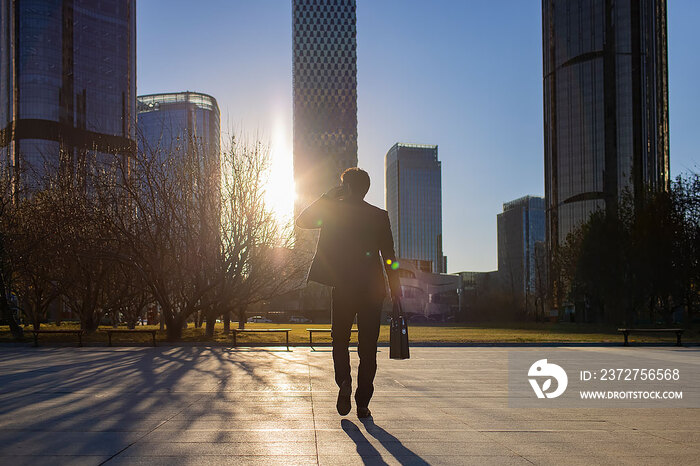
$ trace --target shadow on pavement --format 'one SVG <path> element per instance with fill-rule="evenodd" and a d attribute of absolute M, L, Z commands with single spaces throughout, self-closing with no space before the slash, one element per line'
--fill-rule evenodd
<path fill-rule="evenodd" d="M 368 433 L 380 442 L 383 447 L 400 463 L 405 465 L 407 464 L 421 466 L 429 464 L 418 455 L 402 444 L 400 440 L 382 428 L 375 424 L 371 417 L 360 420 Z M 382 460 L 380 452 L 370 443 L 356 424 L 347 419 L 343 419 L 340 424 L 346 433 L 356 444 L 358 454 L 362 457 L 365 464 L 388 464 Z"/>
<path fill-rule="evenodd" d="M 245 412 L 248 407 L 235 408 L 234 400 L 257 405 L 257 397 L 270 398 L 265 389 L 269 386 L 273 397 L 277 386 L 287 387 L 295 384 L 296 361 L 286 360 L 287 352 L 272 354 L 276 357 L 244 360 L 232 358 L 229 352 L 195 347 L 159 348 L 119 349 L 85 348 L 68 351 L 56 348 L 14 349 L 0 354 L 0 450 L 9 445 L 12 451 L 0 451 L 0 454 L 25 454 L 30 448 L 33 455 L 111 455 L 145 437 L 168 421 L 175 423 L 183 430 L 194 424 L 227 424 L 225 413 L 220 413 L 220 406 L 228 405 L 224 411 L 233 413 Z M 262 419 L 274 420 L 280 411 L 262 402 L 255 414 Z M 212 427 L 211 442 L 226 441 L 225 432 Z M 250 388 L 255 395 L 245 395 Z"/>

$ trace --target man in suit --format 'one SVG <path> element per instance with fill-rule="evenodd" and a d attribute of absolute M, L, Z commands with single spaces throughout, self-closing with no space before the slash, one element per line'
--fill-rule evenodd
<path fill-rule="evenodd" d="M 358 372 L 358 381 L 355 397 L 358 417 L 365 418 L 371 415 L 368 405 L 374 390 L 373 383 L 377 366 L 376 357 L 380 323 L 380 314 L 386 293 L 385 270 L 387 275 L 392 299 L 397 300 L 401 295 L 392 235 L 387 212 L 369 204 L 363 200 L 370 186 L 370 176 L 363 170 L 353 166 L 341 174 L 341 185 L 331 189 L 303 211 L 296 220 L 297 227 L 304 229 L 320 229 L 316 252 L 307 279 L 332 287 L 332 339 L 335 380 L 339 388 L 337 407 L 339 414 L 346 415 L 351 409 L 352 384 L 349 351 L 349 343 L 353 321 L 357 315 L 358 333 L 358 353 L 360 361 Z"/>

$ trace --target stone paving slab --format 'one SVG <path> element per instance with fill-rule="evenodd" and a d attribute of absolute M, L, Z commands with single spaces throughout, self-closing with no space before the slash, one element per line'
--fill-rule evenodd
<path fill-rule="evenodd" d="M 507 365 L 508 351 L 532 351 L 538 348 L 413 348 L 410 361 L 390 361 L 386 348 L 380 348 L 378 372 L 372 404 L 373 420 L 361 421 L 353 413 L 343 418 L 335 412 L 336 394 L 330 352 L 296 348 L 289 352 L 276 348 L 235 349 L 198 347 L 78 348 L 0 348 L 0 464 L 31 465 L 211 465 L 228 464 L 343 465 L 354 464 L 401 465 L 644 464 L 696 464 L 700 453 L 700 409 L 529 409 L 508 407 Z M 579 351 L 630 352 L 647 355 L 654 360 L 700 363 L 695 349 L 647 348 L 583 348 Z M 358 364 L 353 352 L 353 374 Z"/>

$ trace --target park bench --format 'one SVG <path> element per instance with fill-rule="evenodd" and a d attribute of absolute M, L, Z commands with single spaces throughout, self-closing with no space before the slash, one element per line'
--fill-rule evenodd
<path fill-rule="evenodd" d="M 234 347 L 237 347 L 237 334 L 256 333 L 286 333 L 286 347 L 289 352 L 289 333 L 292 329 L 279 328 L 281 329 L 232 329 L 233 343 Z"/>
<path fill-rule="evenodd" d="M 112 346 L 112 333 L 150 333 L 152 336 L 153 346 L 156 346 L 156 330 L 146 329 L 106 329 L 107 334 L 108 336 L 109 346 Z"/>
<path fill-rule="evenodd" d="M 330 333 L 332 329 L 311 328 L 307 328 L 306 331 L 309 332 L 309 346 L 313 348 L 313 343 L 312 336 L 314 332 L 319 333 Z M 358 329 L 354 328 L 350 330 L 353 333 L 357 333 Z"/>
<path fill-rule="evenodd" d="M 675 333 L 677 338 L 676 346 L 681 346 L 681 336 L 685 329 L 671 328 L 658 328 L 652 329 L 618 328 L 618 332 L 623 333 L 624 337 L 624 346 L 629 346 L 628 337 L 630 333 Z"/>
<path fill-rule="evenodd" d="M 77 345 L 82 348 L 82 336 L 84 331 L 80 329 L 74 330 L 69 330 L 65 329 L 61 330 L 43 330 L 30 330 L 34 335 L 34 346 L 38 348 L 38 335 L 41 334 L 74 334 L 78 335 L 79 344 Z"/>

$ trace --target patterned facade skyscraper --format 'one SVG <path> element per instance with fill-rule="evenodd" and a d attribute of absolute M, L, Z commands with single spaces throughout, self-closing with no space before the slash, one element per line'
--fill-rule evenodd
<path fill-rule="evenodd" d="M 293 97 L 294 175 L 296 194 L 295 215 L 329 188 L 339 184 L 339 175 L 347 168 L 357 166 L 357 98 L 356 41 L 356 0 L 293 0 Z"/>
<path fill-rule="evenodd" d="M 33 178 L 59 165 L 59 153 L 62 162 L 79 162 L 86 157 L 97 158 L 101 155 L 136 151 L 136 45 L 135 0 L 103 0 L 96 2 L 85 0 L 0 0 L 0 163 L 8 166 L 30 183 Z"/>
<path fill-rule="evenodd" d="M 385 160 L 385 207 L 388 211 L 396 254 L 399 259 L 413 261 L 417 268 L 427 272 L 446 273 L 446 258 L 443 254 L 442 233 L 441 163 L 438 159 L 438 145 L 426 145 L 397 143 L 387 152 Z"/>
<path fill-rule="evenodd" d="M 603 209 L 615 216 L 621 196 L 629 191 L 638 203 L 646 191 L 667 190 L 669 183 L 669 145 L 666 0 L 543 0 L 543 76 L 544 98 L 545 194 L 547 206 L 547 248 L 551 259 L 569 234 L 588 219 L 592 212 Z M 561 304 L 561 296 L 557 297 L 556 283 L 552 283 L 554 300 Z"/>

